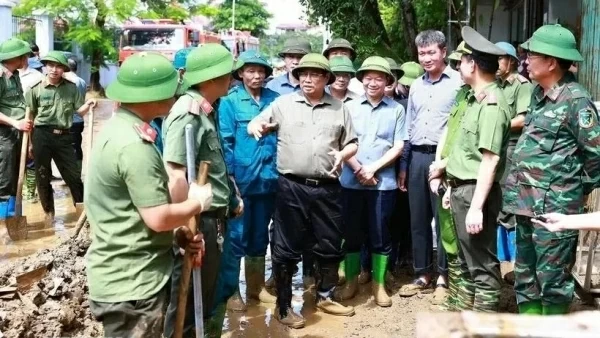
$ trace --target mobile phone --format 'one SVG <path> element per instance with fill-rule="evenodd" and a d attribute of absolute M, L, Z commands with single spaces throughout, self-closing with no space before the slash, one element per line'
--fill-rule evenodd
<path fill-rule="evenodd" d="M 438 186 L 438 191 L 437 191 L 439 196 L 444 196 L 447 190 L 447 189 L 444 185 L 440 184 L 439 188 Z"/>
<path fill-rule="evenodd" d="M 535 215 L 534 218 L 535 219 L 541 222 L 547 223 L 548 221 L 549 220 L 545 217 L 541 215 Z"/>

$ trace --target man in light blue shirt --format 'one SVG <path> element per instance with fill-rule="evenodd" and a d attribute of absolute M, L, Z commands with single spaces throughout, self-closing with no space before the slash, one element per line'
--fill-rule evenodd
<path fill-rule="evenodd" d="M 70 132 L 72 136 L 73 140 L 72 144 L 75 152 L 79 168 L 81 168 L 82 164 L 83 156 L 82 147 L 82 135 L 84 128 L 84 121 L 80 114 L 73 112 L 73 123 Z M 69 67 L 71 71 L 70 72 L 66 72 L 64 76 L 71 82 L 75 84 L 82 97 L 85 97 L 87 90 L 87 85 L 85 81 L 76 75 L 77 67 L 77 61 L 73 59 L 68 59 Z"/>
<path fill-rule="evenodd" d="M 356 78 L 362 82 L 365 90 L 365 95 L 348 103 L 348 108 L 359 139 L 359 148 L 357 154 L 345 163 L 340 179 L 343 189 L 343 210 L 345 226 L 344 234 L 347 252 L 345 263 L 346 284 L 336 294 L 337 300 L 346 300 L 354 297 L 358 290 L 358 276 L 360 269 L 360 248 L 367 237 L 372 257 L 373 279 L 372 288 L 375 304 L 384 307 L 390 307 L 392 302 L 385 289 L 385 274 L 391 247 L 391 239 L 388 227 L 394 210 L 397 195 L 396 168 L 396 160 L 401 155 L 406 135 L 404 107 L 385 95 L 385 87 L 395 82 L 389 63 L 381 57 L 374 56 L 366 59 L 356 74 Z"/>
<path fill-rule="evenodd" d="M 306 54 L 311 53 L 311 47 L 310 42 L 302 38 L 290 38 L 284 42 L 283 50 L 278 54 L 284 60 L 286 73 L 273 79 L 267 83 L 266 88 L 274 91 L 281 95 L 292 93 L 300 90 L 299 81 L 293 77 L 291 72 L 298 65 L 301 58 Z"/>

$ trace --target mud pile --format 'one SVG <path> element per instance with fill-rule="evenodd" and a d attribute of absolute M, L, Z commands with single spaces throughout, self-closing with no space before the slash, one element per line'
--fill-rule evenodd
<path fill-rule="evenodd" d="M 89 309 L 88 292 L 85 270 L 85 260 L 84 256 L 90 244 L 87 234 L 82 233 L 77 240 L 67 240 L 56 248 L 51 250 L 43 250 L 34 255 L 18 260 L 0 268 L 0 337 L 22 338 L 53 337 L 101 337 L 103 333 L 101 324 L 94 319 Z"/>

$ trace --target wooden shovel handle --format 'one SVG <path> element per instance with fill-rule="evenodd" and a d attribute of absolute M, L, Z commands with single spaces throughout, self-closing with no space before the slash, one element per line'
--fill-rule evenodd
<path fill-rule="evenodd" d="M 22 216 L 22 197 L 23 187 L 25 172 L 25 168 L 27 157 L 29 140 L 30 132 L 23 132 L 23 136 L 21 149 L 19 170 L 19 174 L 18 178 L 16 198 L 15 205 L 15 216 Z M 25 120 L 30 120 L 30 109 L 28 106 L 25 111 Z"/>

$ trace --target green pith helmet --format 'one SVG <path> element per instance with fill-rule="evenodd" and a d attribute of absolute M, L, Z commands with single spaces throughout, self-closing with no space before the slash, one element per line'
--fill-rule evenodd
<path fill-rule="evenodd" d="M 108 98 L 121 103 L 141 103 L 165 100 L 174 97 L 179 83 L 179 74 L 170 61 L 161 54 L 155 53 L 142 52 L 134 54 L 126 59 L 121 66 L 117 75 L 117 79 L 110 84 L 106 90 L 106 94 Z"/>
<path fill-rule="evenodd" d="M 311 53 L 312 48 L 309 41 L 303 38 L 290 38 L 285 41 L 282 51 L 278 54 L 281 58 L 285 58 L 285 54 L 294 54 L 305 55 Z"/>
<path fill-rule="evenodd" d="M 411 86 L 414 81 L 425 73 L 423 67 L 419 64 L 413 61 L 402 64 L 400 68 L 404 71 L 404 75 L 397 81 L 404 86 Z"/>
<path fill-rule="evenodd" d="M 234 59 L 232 54 L 222 45 L 215 43 L 208 43 L 199 48 L 196 48 L 188 54 L 186 62 L 186 71 L 183 77 L 186 84 L 189 85 L 194 85 L 208 81 L 231 73 L 234 68 Z"/>
<path fill-rule="evenodd" d="M 46 56 L 42 57 L 40 61 L 45 66 L 46 66 L 48 62 L 53 62 L 58 64 L 63 67 L 64 72 L 68 72 L 71 70 L 70 69 L 67 58 L 64 53 L 65 52 L 57 51 L 50 51 Z"/>
<path fill-rule="evenodd" d="M 296 68 L 292 70 L 292 75 L 299 81 L 299 71 L 306 69 L 318 69 L 323 70 L 330 74 L 330 78 L 327 84 L 332 84 L 335 80 L 335 74 L 331 70 L 330 65 L 327 59 L 323 55 L 315 53 L 309 53 L 302 58 Z"/>
<path fill-rule="evenodd" d="M 32 51 L 29 44 L 22 40 L 16 38 L 12 38 L 5 41 L 0 44 L 0 61 L 3 61 L 19 57 L 25 55 L 29 55 Z"/>
<path fill-rule="evenodd" d="M 331 70 L 334 73 L 349 73 L 354 75 L 357 71 L 355 70 L 352 62 L 348 57 L 344 56 L 335 56 L 330 59 L 329 62 Z"/>
<path fill-rule="evenodd" d="M 348 40 L 341 38 L 336 38 L 331 41 L 327 47 L 323 52 L 324 56 L 329 59 L 329 54 L 332 49 L 346 49 L 350 51 L 351 53 L 350 60 L 354 61 L 356 57 L 356 53 L 350 42 Z"/>
<path fill-rule="evenodd" d="M 462 56 L 463 55 L 472 53 L 472 51 L 466 47 L 466 44 L 463 40 L 458 46 L 456 50 L 452 52 L 448 58 L 451 60 L 460 61 Z"/>
<path fill-rule="evenodd" d="M 246 51 L 241 53 L 236 64 L 235 70 L 232 73 L 233 78 L 237 80 L 242 81 L 241 77 L 239 76 L 238 71 L 240 69 L 245 65 L 257 65 L 265 67 L 266 79 L 273 73 L 273 69 L 264 56 L 262 56 L 259 52 L 253 51 Z"/>
<path fill-rule="evenodd" d="M 394 59 L 387 57 L 386 56 L 385 60 L 389 63 L 390 67 L 390 68 L 396 79 L 398 79 L 402 76 L 404 72 L 402 71 L 397 63 Z"/>
<path fill-rule="evenodd" d="M 375 71 L 380 72 L 386 74 L 387 80 L 387 86 L 388 86 L 394 83 L 395 79 L 394 75 L 390 69 L 390 65 L 387 60 L 382 57 L 376 56 L 371 56 L 366 59 L 363 63 L 359 69 L 356 74 L 357 79 L 362 82 L 363 77 L 365 72 L 370 71 Z"/>
<path fill-rule="evenodd" d="M 545 25 L 537 29 L 533 34 L 531 38 L 521 45 L 525 50 L 566 60 L 577 62 L 583 61 L 583 58 L 581 54 L 577 49 L 575 36 L 570 31 L 559 24 L 553 25 Z"/>

